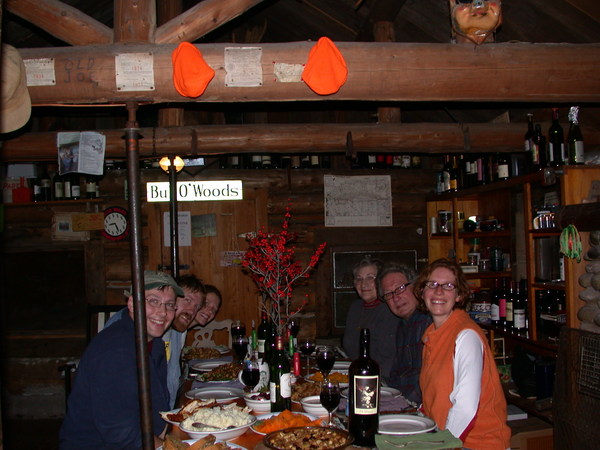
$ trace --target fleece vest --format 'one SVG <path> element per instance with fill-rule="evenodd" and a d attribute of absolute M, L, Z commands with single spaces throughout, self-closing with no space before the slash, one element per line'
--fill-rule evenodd
<path fill-rule="evenodd" d="M 453 311 L 445 323 L 437 330 L 433 324 L 428 327 L 423 337 L 423 365 L 420 377 L 420 382 L 423 398 L 423 406 L 425 414 L 433 419 L 440 429 L 445 429 L 448 413 L 452 406 L 450 395 L 454 387 L 454 377 L 453 366 L 456 338 L 461 331 L 468 328 L 476 331 L 483 343 L 484 348 L 480 398 L 477 412 L 463 436 L 464 447 L 479 450 L 503 450 L 510 447 L 510 429 L 506 424 L 506 403 L 500 381 L 498 371 L 486 338 L 481 330 L 464 311 L 458 309 Z"/>

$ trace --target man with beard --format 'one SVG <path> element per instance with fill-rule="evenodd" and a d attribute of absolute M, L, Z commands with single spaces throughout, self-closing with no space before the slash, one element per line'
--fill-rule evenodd
<path fill-rule="evenodd" d="M 181 354 L 185 341 L 188 329 L 192 326 L 192 322 L 195 318 L 205 299 L 206 293 L 205 287 L 201 280 L 194 275 L 191 274 L 187 275 L 183 275 L 177 278 L 177 283 L 183 291 L 183 295 L 178 297 L 176 303 L 176 310 L 172 325 L 164 334 L 162 338 L 165 344 L 167 360 L 167 381 L 170 399 L 170 409 L 173 409 L 176 401 L 178 390 L 181 384 Z M 106 327 L 110 326 L 123 316 L 125 310 L 121 310 L 110 318 L 106 323 Z"/>
<path fill-rule="evenodd" d="M 127 311 L 111 326 L 101 331 L 89 344 L 78 366 L 72 391 L 68 400 L 68 409 L 60 431 L 60 449 L 84 449 L 113 448 L 118 449 L 141 448 L 142 444 L 134 322 L 134 306 L 132 293 L 128 293 Z M 184 294 L 173 278 L 163 272 L 145 271 L 144 276 L 146 323 L 152 409 L 152 421 L 156 447 L 162 444 L 161 437 L 167 425 L 158 412 L 169 409 L 169 395 L 167 387 L 167 369 L 165 347 L 161 338 L 175 317 L 176 297 Z"/>

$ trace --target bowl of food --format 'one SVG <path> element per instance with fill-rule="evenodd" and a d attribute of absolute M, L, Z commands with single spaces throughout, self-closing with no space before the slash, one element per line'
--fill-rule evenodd
<path fill-rule="evenodd" d="M 260 414 L 269 413 L 271 409 L 270 394 L 267 392 L 263 392 L 259 393 L 246 393 L 244 396 L 244 400 L 247 406 L 255 412 L 255 413 Z"/>
<path fill-rule="evenodd" d="M 265 436 L 263 442 L 266 447 L 276 450 L 282 450 L 295 449 L 299 448 L 313 450 L 334 450 L 343 449 L 352 444 L 354 440 L 353 436 L 347 431 L 335 428 L 327 427 L 311 427 L 298 427 L 288 428 L 272 432 Z"/>
<path fill-rule="evenodd" d="M 224 440 L 233 439 L 240 436 L 245 433 L 248 428 L 254 424 L 256 417 L 250 414 L 249 408 L 242 408 L 234 404 L 229 404 L 210 408 L 201 408 L 192 415 L 181 422 L 179 427 L 192 438 L 201 438 L 210 434 L 214 435 L 217 439 Z"/>
<path fill-rule="evenodd" d="M 292 427 L 320 426 L 323 421 L 316 416 L 307 413 L 299 412 L 292 412 L 286 409 L 285 411 L 265 414 L 257 416 L 257 422 L 250 427 L 255 433 L 265 435 L 277 430 Z"/>
<path fill-rule="evenodd" d="M 314 415 L 318 417 L 323 417 L 328 416 L 328 412 L 322 405 L 320 400 L 320 396 L 316 395 L 317 396 L 309 396 L 302 399 L 300 403 L 304 411 L 310 414 Z"/>

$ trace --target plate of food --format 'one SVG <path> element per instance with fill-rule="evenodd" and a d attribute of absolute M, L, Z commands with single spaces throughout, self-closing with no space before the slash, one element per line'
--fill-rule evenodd
<path fill-rule="evenodd" d="M 213 400 L 219 403 L 225 403 L 243 397 L 244 393 L 242 389 L 227 387 L 208 387 L 206 388 L 198 388 L 188 391 L 185 395 L 187 398 L 201 400 Z"/>
<path fill-rule="evenodd" d="M 203 408 L 213 407 L 217 405 L 217 403 L 215 399 L 212 398 L 207 400 L 199 400 L 195 399 L 191 401 L 181 408 L 177 408 L 169 411 L 164 412 L 160 412 L 161 417 L 167 422 L 175 425 L 179 425 L 179 423 L 196 412 L 198 409 Z"/>
<path fill-rule="evenodd" d="M 409 414 L 389 414 L 380 416 L 379 420 L 378 433 L 392 435 L 401 435 L 425 433 L 433 430 L 437 427 L 435 423 L 431 418 Z"/>
<path fill-rule="evenodd" d="M 199 374 L 196 378 L 197 381 L 206 382 L 225 382 L 237 380 L 239 373 L 242 369 L 242 365 L 237 362 L 224 363 L 222 362 L 212 369 L 206 372 Z"/>
<path fill-rule="evenodd" d="M 292 394 L 291 398 L 293 403 L 299 403 L 303 398 L 320 394 L 320 388 L 319 384 L 312 382 L 306 382 L 302 383 L 297 383 L 292 385 Z"/>
<path fill-rule="evenodd" d="M 185 346 L 182 351 L 182 359 L 186 360 L 186 361 L 198 359 L 208 360 L 210 359 L 219 358 L 222 354 L 218 350 L 214 348 L 199 347 Z"/>
<path fill-rule="evenodd" d="M 251 427 L 252 431 L 258 434 L 265 435 L 274 431 L 290 427 L 317 426 L 322 425 L 322 419 L 310 414 L 301 412 L 292 412 L 286 409 L 285 411 L 265 414 L 257 416 L 257 420 Z"/>
<path fill-rule="evenodd" d="M 226 361 L 205 361 L 197 363 L 196 363 L 190 366 L 191 369 L 196 371 L 199 372 L 208 372 L 218 367 L 227 363 Z"/>
<path fill-rule="evenodd" d="M 265 436 L 263 442 L 268 448 L 276 450 L 294 448 L 298 448 L 320 450 L 331 450 L 344 449 L 353 443 L 354 439 L 352 435 L 347 431 L 336 428 L 312 426 L 306 427 L 298 427 L 288 428 L 272 432 Z M 307 442 L 310 445 L 306 446 Z"/>
<path fill-rule="evenodd" d="M 208 448 L 211 450 L 245 449 L 246 448 L 235 444 L 225 442 L 221 440 L 217 440 L 214 435 L 210 434 L 200 439 L 192 439 L 182 440 L 175 436 L 168 433 L 162 446 L 157 449 L 160 450 L 182 450 L 186 449 L 191 450 L 202 450 Z"/>
<path fill-rule="evenodd" d="M 258 414 L 262 414 L 269 413 L 271 405 L 270 400 L 270 392 L 258 392 L 254 393 L 244 393 L 244 399 L 247 406 L 252 409 L 254 413 Z"/>
<path fill-rule="evenodd" d="M 329 373 L 328 379 L 331 381 L 335 381 L 339 383 L 340 387 L 347 387 L 349 378 L 347 373 L 335 372 Z M 310 375 L 305 380 L 312 382 L 319 383 L 323 382 L 324 378 L 321 372 L 317 372 Z"/>
<path fill-rule="evenodd" d="M 257 421 L 256 417 L 251 414 L 249 408 L 237 406 L 236 404 L 229 404 L 208 408 L 202 408 L 198 410 L 179 424 L 180 429 L 188 434 L 191 438 L 201 438 L 210 434 L 214 435 L 217 439 L 226 440 L 233 439 L 242 435 L 250 427 Z"/>

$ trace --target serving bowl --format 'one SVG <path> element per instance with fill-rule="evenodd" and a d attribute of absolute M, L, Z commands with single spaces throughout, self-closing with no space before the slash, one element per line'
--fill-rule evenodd
<path fill-rule="evenodd" d="M 320 396 L 309 396 L 302 399 L 300 403 L 304 411 L 310 414 L 314 415 L 318 417 L 323 417 L 328 416 L 328 411 L 321 405 Z"/>
<path fill-rule="evenodd" d="M 325 427 L 294 427 L 276 431 L 266 435 L 263 441 L 264 445 L 269 448 L 275 450 L 281 450 L 286 448 L 290 448 L 289 446 L 283 447 L 277 445 L 279 440 L 284 439 L 288 443 L 293 443 L 295 438 L 300 442 L 304 443 L 309 442 L 319 442 L 318 446 L 310 447 L 301 447 L 304 448 L 312 448 L 320 450 L 336 450 L 343 449 L 352 444 L 354 437 L 347 431 L 335 428 Z M 329 445 L 325 445 L 329 437 L 335 444 Z"/>
<path fill-rule="evenodd" d="M 253 399 L 250 397 L 258 395 L 254 393 L 246 393 L 244 396 L 244 400 L 247 406 L 252 409 L 255 413 L 259 414 L 263 414 L 271 412 L 271 404 L 270 399 L 262 398 L 257 399 Z"/>
<path fill-rule="evenodd" d="M 251 416 L 252 418 L 250 422 L 242 426 L 230 428 L 219 430 L 201 431 L 191 430 L 182 426 L 182 424 L 179 425 L 180 428 L 192 438 L 196 439 L 201 438 L 210 434 L 214 435 L 218 440 L 222 440 L 224 441 L 237 438 L 243 434 L 256 422 L 256 416 Z"/>

